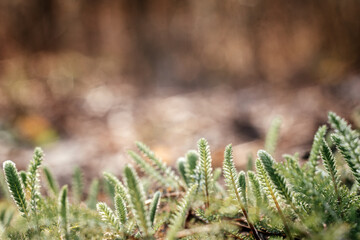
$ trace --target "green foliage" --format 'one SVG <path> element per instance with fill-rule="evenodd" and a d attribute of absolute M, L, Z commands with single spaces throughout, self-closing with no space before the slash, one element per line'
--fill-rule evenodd
<path fill-rule="evenodd" d="M 336 168 L 336 164 L 335 159 L 331 151 L 331 150 L 327 144 L 324 139 L 323 139 L 320 153 L 323 160 L 324 165 L 332 180 L 336 196 L 337 196 L 338 201 L 340 201 L 340 196 L 338 192 L 338 188 L 340 184 L 340 177 Z"/>
<path fill-rule="evenodd" d="M 281 119 L 278 117 L 271 122 L 271 125 L 267 133 L 265 141 L 265 150 L 271 154 L 275 153 L 276 148 L 279 136 L 280 129 L 281 123 Z"/>
<path fill-rule="evenodd" d="M 74 170 L 72 182 L 72 189 L 74 201 L 78 203 L 82 200 L 83 192 L 84 185 L 83 174 L 80 168 L 78 167 L 77 166 Z"/>
<path fill-rule="evenodd" d="M 58 195 L 59 191 L 59 187 L 57 182 L 53 176 L 53 175 L 50 170 L 46 167 L 43 167 L 43 171 L 46 179 L 48 188 L 53 195 L 56 196 Z"/>
<path fill-rule="evenodd" d="M 159 158 L 144 144 L 136 143 L 144 158 L 134 152 L 129 152 L 137 167 L 146 174 L 140 179 L 132 166 L 126 166 L 123 175 L 118 178 L 113 174 L 104 172 L 104 181 L 94 179 L 90 185 L 86 204 L 81 203 L 84 186 L 83 175 L 79 169 L 75 170 L 73 177 L 72 196 L 68 196 L 67 186 L 60 190 L 49 169 L 44 168 L 44 175 L 47 183 L 49 196 L 42 196 L 39 190 L 39 171 L 43 158 L 43 152 L 37 148 L 26 172 L 18 172 L 13 162 L 5 161 L 3 165 L 6 185 L 9 191 L 2 189 L 4 193 L 8 192 L 16 206 L 10 207 L 6 199 L 0 205 L 0 229 L 1 239 L 150 239 L 314 239 L 346 240 L 360 239 L 360 198 L 358 187 L 360 183 L 359 144 L 359 134 L 342 119 L 331 112 L 328 119 L 334 131 L 327 143 L 325 140 L 326 126 L 320 127 L 315 135 L 308 162 L 304 165 L 299 158 L 299 154 L 283 155 L 284 162 L 277 162 L 268 151 L 260 150 L 255 164 L 256 172 L 250 170 L 237 172 L 231 146 L 227 146 L 224 153 L 223 174 L 227 192 L 222 189 L 221 169 L 213 169 L 209 146 L 205 138 L 198 141 L 198 152 L 190 151 L 177 163 L 179 176 Z M 109 199 L 99 191 L 101 181 L 110 187 Z M 267 149 L 273 152 L 278 138 L 273 136 L 268 138 Z M 17 209 L 20 214 L 14 214 L 13 209 Z M 153 186 L 153 180 L 159 184 Z M 98 198 L 104 201 L 96 203 Z M 329 146 L 337 146 L 332 150 Z M 114 203 L 108 205 L 104 202 Z"/>
<path fill-rule="evenodd" d="M 1 197 L 6 199 L 10 199 L 11 198 L 10 195 L 8 188 L 8 186 L 6 182 L 5 177 L 3 173 L 4 172 L 0 172 L 0 189 Z"/>
<path fill-rule="evenodd" d="M 8 160 L 3 163 L 3 167 L 7 184 L 8 185 L 11 196 L 12 197 L 20 212 L 24 217 L 28 217 L 28 204 L 25 198 L 25 192 L 19 175 L 15 165 L 12 161 Z"/>
<path fill-rule="evenodd" d="M 213 172 L 213 181 L 216 182 L 218 181 L 221 176 L 222 171 L 221 168 L 216 168 Z"/>
<path fill-rule="evenodd" d="M 152 165 L 144 160 L 141 156 L 136 153 L 132 151 L 127 152 L 130 156 L 143 172 L 162 185 L 162 186 L 166 187 L 170 187 L 173 185 L 167 181 L 166 180 L 160 172 L 155 169 Z"/>
<path fill-rule="evenodd" d="M 16 214 L 10 225 L 7 222 L 13 219 L 11 212 L 3 214 L 5 230 L 0 232 L 2 234 L 1 239 L 61 239 L 86 239 L 89 234 L 95 237 L 99 237 L 104 234 L 94 231 L 95 228 L 99 228 L 101 223 L 97 214 L 93 213 L 88 209 L 75 205 L 69 205 L 68 201 L 67 186 L 61 190 L 58 200 L 52 197 L 41 196 L 37 186 L 32 184 L 39 184 L 38 179 L 38 172 L 42 159 L 42 154 L 38 155 L 39 151 L 35 151 L 34 157 L 29 166 L 29 170 L 26 174 L 27 189 L 24 188 L 22 181 L 13 162 L 9 161 L 4 161 L 4 170 L 6 178 L 6 182 L 11 193 L 11 195 L 19 211 L 24 218 L 18 218 Z M 36 193 L 37 195 L 33 194 L 36 198 L 32 198 L 32 193 Z M 36 200 L 36 205 L 34 205 L 34 199 Z M 31 191 L 31 189 L 36 189 L 36 191 Z M 77 224 L 74 219 L 78 220 Z"/>
<path fill-rule="evenodd" d="M 111 195 L 112 198 L 116 197 L 115 196 L 115 192 L 121 196 L 126 202 L 127 203 L 129 203 L 126 189 L 122 183 L 117 177 L 110 173 L 106 172 L 104 172 L 103 175 L 105 180 L 111 187 L 113 192 Z"/>
<path fill-rule="evenodd" d="M 246 170 L 249 171 L 253 170 L 254 166 L 254 162 L 253 157 L 251 153 L 250 152 L 247 156 L 247 166 Z"/>
<path fill-rule="evenodd" d="M 319 127 L 314 137 L 314 138 L 309 158 L 308 163 L 311 167 L 312 171 L 311 172 L 311 176 L 313 176 L 315 175 L 315 171 L 318 164 L 318 160 L 320 152 L 320 149 L 322 145 L 322 140 L 325 136 L 327 129 L 326 125 L 322 125 L 324 126 Z"/>
<path fill-rule="evenodd" d="M 121 224 L 125 224 L 127 221 L 127 210 L 125 200 L 122 198 L 120 194 L 116 194 L 115 197 L 115 206 L 117 217 L 118 217 Z"/>
<path fill-rule="evenodd" d="M 250 185 L 250 188 L 255 199 L 255 205 L 257 214 L 258 216 L 258 210 L 263 204 L 263 198 L 259 181 L 257 178 L 256 174 L 252 171 L 249 171 L 247 172 Z"/>
<path fill-rule="evenodd" d="M 360 183 L 360 171 L 358 170 L 360 167 L 360 142 L 359 133 L 356 131 L 351 129 L 351 126 L 343 119 L 338 116 L 335 113 L 331 112 L 328 114 L 329 122 L 331 125 L 335 132 L 332 136 L 332 139 L 349 166 L 357 182 Z"/>
<path fill-rule="evenodd" d="M 242 171 L 239 173 L 238 180 L 238 184 L 240 188 L 241 197 L 242 201 L 244 204 L 245 210 L 247 210 L 247 204 L 248 206 L 247 202 L 246 189 L 246 184 L 245 173 L 246 172 Z"/>
<path fill-rule="evenodd" d="M 137 224 L 144 235 L 144 236 L 148 236 L 150 233 L 150 220 L 148 215 L 145 209 L 145 195 L 142 184 L 141 184 L 135 171 L 130 165 L 129 165 L 125 167 L 124 176 L 125 174 L 126 184 L 132 208 L 132 213 L 134 214 Z"/>
<path fill-rule="evenodd" d="M 172 215 L 171 221 L 168 232 L 166 238 L 170 240 L 176 239 L 176 234 L 182 226 L 184 224 L 185 218 L 189 209 L 193 196 L 195 193 L 198 186 L 195 184 L 188 189 L 186 194 L 182 200 L 178 203 L 177 210 L 173 216 Z"/>
<path fill-rule="evenodd" d="M 198 160 L 199 158 L 198 154 L 195 150 L 191 150 L 187 152 L 186 157 L 186 171 L 187 179 L 189 179 L 189 185 L 193 184 L 193 183 L 197 182 L 198 176 L 199 174 L 196 170 L 198 164 Z"/>
<path fill-rule="evenodd" d="M 116 231 L 119 230 L 119 220 L 111 209 L 107 204 L 103 202 L 99 202 L 96 206 L 97 210 L 99 213 L 103 221 L 108 224 L 116 230 Z"/>
<path fill-rule="evenodd" d="M 66 240 L 70 239 L 69 235 L 69 231 L 68 222 L 69 222 L 68 217 L 68 198 L 67 196 L 68 190 L 67 186 L 64 186 L 61 190 L 59 197 L 59 220 L 62 234 Z"/>
<path fill-rule="evenodd" d="M 232 149 L 232 145 L 228 145 L 225 150 L 223 166 L 223 171 L 226 184 L 229 192 L 233 197 L 239 203 L 242 208 L 244 207 L 244 203 L 241 199 L 240 194 L 241 190 L 237 181 L 238 176 L 237 175 L 235 167 L 233 161 Z"/>
<path fill-rule="evenodd" d="M 149 214 L 151 226 L 155 225 L 154 224 L 156 213 L 157 210 L 160 202 L 161 194 L 158 190 L 154 195 L 149 208 Z"/>
<path fill-rule="evenodd" d="M 19 175 L 21 179 L 24 189 L 27 189 L 28 177 L 28 175 L 26 171 L 19 171 Z"/>
<path fill-rule="evenodd" d="M 100 184 L 98 179 L 93 179 L 90 186 L 88 194 L 87 203 L 88 208 L 92 209 L 96 209 L 97 198 L 99 191 L 99 184 Z"/>
<path fill-rule="evenodd" d="M 39 180 L 39 168 L 43 160 L 44 155 L 43 151 L 39 148 L 37 147 L 34 151 L 33 158 L 30 162 L 30 163 L 27 174 L 27 178 L 24 177 L 23 181 L 25 184 L 25 189 L 27 189 L 29 193 L 30 197 L 30 206 L 31 214 L 34 219 L 36 224 L 37 232 L 39 231 L 38 220 L 38 202 L 40 198 L 39 187 L 40 189 Z"/>
<path fill-rule="evenodd" d="M 186 163 L 185 158 L 182 157 L 177 160 L 177 166 L 180 174 L 182 178 L 186 184 L 188 187 L 189 185 L 190 179 L 188 179 L 186 172 Z"/>
<path fill-rule="evenodd" d="M 200 169 L 197 169 L 198 161 L 199 157 L 197 152 L 195 150 L 192 150 L 188 151 L 184 159 L 184 157 L 179 158 L 177 163 L 179 172 L 187 187 L 191 186 L 195 183 L 200 183 Z"/>
<path fill-rule="evenodd" d="M 277 171 L 276 170 L 274 166 L 276 164 L 275 161 L 270 154 L 269 154 L 265 151 L 261 150 L 258 152 L 258 156 L 267 174 L 271 180 L 273 186 L 275 187 L 277 191 L 289 205 L 292 205 L 292 199 L 291 192 L 286 183 L 285 180 L 284 176 L 283 176 Z"/>
<path fill-rule="evenodd" d="M 360 184 L 360 174 L 359 167 L 353 159 L 348 149 L 345 143 L 344 145 L 343 142 L 341 138 L 338 135 L 334 134 L 331 137 L 332 141 L 333 141 L 340 152 L 344 158 L 352 172 L 357 182 L 357 184 Z"/>
<path fill-rule="evenodd" d="M 5 229 L 9 227 L 11 222 L 13 218 L 15 213 L 15 209 L 11 208 L 13 207 L 8 205 L 9 204 L 3 204 L 3 202 L 0 206 L 0 234 L 2 234 L 5 230 Z"/>
<path fill-rule="evenodd" d="M 229 192 L 232 196 L 238 203 L 245 217 L 248 222 L 248 224 L 256 239 L 261 239 L 258 235 L 257 231 L 249 219 L 247 211 L 246 185 L 245 174 L 242 170 L 238 176 L 235 168 L 233 160 L 232 146 L 231 144 L 226 147 L 224 155 L 223 171 L 226 184 Z"/>
<path fill-rule="evenodd" d="M 144 144 L 140 142 L 136 142 L 136 144 L 140 152 L 150 160 L 155 169 L 161 173 L 166 179 L 169 182 L 170 186 L 175 187 L 179 186 L 180 182 L 178 177 L 173 170 L 169 167 L 158 157 L 151 151 L 149 147 Z"/>
<path fill-rule="evenodd" d="M 210 202 L 210 195 L 213 189 L 214 180 L 213 179 L 212 166 L 212 162 L 209 145 L 206 139 L 203 138 L 198 141 L 198 150 L 200 158 L 199 170 L 201 178 L 201 182 L 203 187 L 204 192 L 206 201 L 205 202 L 205 206 L 209 208 Z"/>
<path fill-rule="evenodd" d="M 332 112 L 329 112 L 328 116 L 329 122 L 334 130 L 336 135 L 342 140 L 340 142 L 344 149 L 346 149 L 352 160 L 355 164 L 360 165 L 360 144 L 359 133 L 356 131 L 351 129 L 351 125 L 349 124 L 343 119 Z"/>
<path fill-rule="evenodd" d="M 257 159 L 256 164 L 256 168 L 260 181 L 261 184 L 264 191 L 267 196 L 266 199 L 272 199 L 273 203 L 275 206 L 282 221 L 283 222 L 286 234 L 289 239 L 293 239 L 287 220 L 284 215 L 282 208 L 280 207 L 279 200 L 277 196 L 278 195 L 274 187 L 276 187 L 281 190 L 285 189 L 284 188 L 283 183 L 281 183 L 274 174 L 274 172 L 272 169 L 272 163 L 268 162 L 273 160 L 271 159 L 269 160 L 267 154 L 266 156 L 265 151 L 259 151 L 258 154 L 259 157 L 262 156 L 264 160 L 262 161 L 264 162 L 268 165 L 267 170 L 260 159 Z M 270 174 L 275 179 L 276 183 L 280 183 L 281 185 L 280 186 L 274 185 L 274 184 L 271 180 Z"/>

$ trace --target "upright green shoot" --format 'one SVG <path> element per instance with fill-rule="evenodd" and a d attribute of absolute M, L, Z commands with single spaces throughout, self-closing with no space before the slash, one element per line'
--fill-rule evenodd
<path fill-rule="evenodd" d="M 357 169 L 360 169 L 360 140 L 359 133 L 356 131 L 351 129 L 351 125 L 349 124 L 343 119 L 332 112 L 329 112 L 328 116 L 328 120 L 335 132 L 332 136 L 332 139 L 342 155 L 349 166 L 358 184 L 360 183 L 360 171 Z"/>
<path fill-rule="evenodd" d="M 240 173 L 240 177 L 238 178 L 236 170 L 234 164 L 233 159 L 232 146 L 231 144 L 226 147 L 224 156 L 223 169 L 225 180 L 228 190 L 230 194 L 238 203 L 246 219 L 255 239 L 261 239 L 257 231 L 254 226 L 251 222 L 248 215 L 246 208 L 246 188 L 245 177 L 244 172 Z"/>
<path fill-rule="evenodd" d="M 79 203 L 81 202 L 83 194 L 84 183 L 83 174 L 80 168 L 78 167 L 76 167 L 73 174 L 72 186 L 72 190 L 74 202 Z"/>
<path fill-rule="evenodd" d="M 274 154 L 275 152 L 279 136 L 280 129 L 281 123 L 281 119 L 280 117 L 276 117 L 271 123 L 270 127 L 267 133 L 265 141 L 265 150 L 271 154 Z"/>
<path fill-rule="evenodd" d="M 195 184 L 188 189 L 186 194 L 182 200 L 180 202 L 177 207 L 177 210 L 171 219 L 169 229 L 167 233 L 166 238 L 168 240 L 174 240 L 176 239 L 176 235 L 179 230 L 182 226 L 184 224 L 185 218 L 190 207 L 192 198 L 195 193 L 198 186 Z"/>
<path fill-rule="evenodd" d="M 104 172 L 103 175 L 105 180 L 114 190 L 114 198 L 116 193 L 120 195 L 125 201 L 126 203 L 130 203 L 129 202 L 127 194 L 127 191 L 125 187 L 122 183 L 117 177 L 112 174 L 108 172 Z"/>
<path fill-rule="evenodd" d="M 127 213 L 127 209 L 125 200 L 122 198 L 120 194 L 116 194 L 115 196 L 115 200 L 114 200 L 116 212 L 118 218 L 121 224 L 124 225 L 127 221 L 128 220 Z"/>
<path fill-rule="evenodd" d="M 240 189 L 241 197 L 242 201 L 244 204 L 245 210 L 248 211 L 248 205 L 246 189 L 246 178 L 245 173 L 244 171 L 240 171 L 238 177 L 238 182 Z"/>
<path fill-rule="evenodd" d="M 25 197 L 25 192 L 22 183 L 14 162 L 8 160 L 3 163 L 3 167 L 5 175 L 5 177 L 9 190 L 10 194 L 14 201 L 17 206 L 18 209 L 23 217 L 28 218 L 28 213 L 29 215 L 27 203 Z"/>
<path fill-rule="evenodd" d="M 205 196 L 205 207 L 208 208 L 210 204 L 210 196 L 211 192 L 213 189 L 213 183 L 212 162 L 209 145 L 206 139 L 203 138 L 198 141 L 198 150 L 200 158 L 200 167 L 201 179 L 203 183 L 203 187 Z"/>
<path fill-rule="evenodd" d="M 249 171 L 247 172 L 250 185 L 250 187 L 252 191 L 252 195 L 254 196 L 256 203 L 256 214 L 258 218 L 259 216 L 259 210 L 261 206 L 262 208 L 263 202 L 263 198 L 262 196 L 260 184 L 258 179 L 256 175 L 253 171 Z"/>
<path fill-rule="evenodd" d="M 177 160 L 177 166 L 180 174 L 182 178 L 186 184 L 188 187 L 190 183 L 190 179 L 187 178 L 186 171 L 186 163 L 185 158 L 181 157 Z"/>
<path fill-rule="evenodd" d="M 132 208 L 132 212 L 141 231 L 144 235 L 146 237 L 150 235 L 150 220 L 145 208 L 144 201 L 145 203 L 145 195 L 142 184 L 141 183 L 135 171 L 132 167 L 132 166 L 129 165 L 125 167 L 125 171 L 124 171 L 128 193 L 130 197 L 130 201 Z"/>
<path fill-rule="evenodd" d="M 196 171 L 198 163 L 198 159 L 199 159 L 198 153 L 194 150 L 189 150 L 191 151 L 188 151 L 185 158 L 186 158 L 185 168 L 186 172 L 186 178 L 187 178 L 189 182 L 189 187 L 191 184 L 198 183 L 199 183 L 199 172 Z"/>
<path fill-rule="evenodd" d="M 323 139 L 320 153 L 323 160 L 324 165 L 332 180 L 334 187 L 335 193 L 337 197 L 339 203 L 341 203 L 341 198 L 339 194 L 338 188 L 340 184 L 340 177 L 337 170 L 336 165 L 335 159 L 331 151 L 331 150 L 325 140 Z"/>
<path fill-rule="evenodd" d="M 50 191 L 54 196 L 58 196 L 59 191 L 59 187 L 57 182 L 53 176 L 53 175 L 50 170 L 46 167 L 43 167 L 43 171 L 46 179 L 48 188 Z"/>
<path fill-rule="evenodd" d="M 117 231 L 120 229 L 119 220 L 112 210 L 111 209 L 107 204 L 103 202 L 99 202 L 98 204 L 97 202 L 96 208 L 101 217 L 102 221 L 103 221 L 108 224 L 116 231 Z"/>
<path fill-rule="evenodd" d="M 139 155 L 133 151 L 128 151 L 129 156 L 133 159 L 136 164 L 140 167 L 141 171 L 145 173 L 152 178 L 162 185 L 166 187 L 173 187 L 173 184 L 170 182 L 160 174 L 158 170 L 154 168 L 151 164 L 146 161 Z"/>
<path fill-rule="evenodd" d="M 296 211 L 296 209 L 294 205 L 293 205 L 291 192 L 286 183 L 284 176 L 283 176 L 277 171 L 276 170 L 274 166 L 275 165 L 275 161 L 270 154 L 269 154 L 265 151 L 261 150 L 259 151 L 258 152 L 258 156 L 267 174 L 275 187 L 277 191 L 290 206 Z"/>
<path fill-rule="evenodd" d="M 357 183 L 353 183 L 356 185 L 356 184 L 359 185 L 360 183 L 360 173 L 359 168 L 360 166 L 354 162 L 352 157 L 350 153 L 349 154 L 349 149 L 345 146 L 344 145 L 342 140 L 338 135 L 334 134 L 331 137 L 332 141 L 334 142 L 337 148 L 340 152 L 344 158 L 349 167 L 351 171 L 354 176 Z"/>
<path fill-rule="evenodd" d="M 69 230 L 68 213 L 68 198 L 67 196 L 68 190 L 67 186 L 64 186 L 61 190 L 59 197 L 59 218 L 62 235 L 65 238 L 63 239 L 69 240 L 70 238 Z"/>
<path fill-rule="evenodd" d="M 318 160 L 320 155 L 320 151 L 322 144 L 322 140 L 325 136 L 327 129 L 326 125 L 322 125 L 324 126 L 319 127 L 314 137 L 314 138 L 310 154 L 308 162 L 309 166 L 310 164 L 311 172 L 311 177 L 313 178 L 315 174 L 316 168 L 318 164 Z"/>
<path fill-rule="evenodd" d="M 99 189 L 99 181 L 96 177 L 95 179 L 93 179 L 90 185 L 90 187 L 88 193 L 88 197 L 86 201 L 88 208 L 92 209 L 96 209 L 97 195 L 98 197 Z"/>
<path fill-rule="evenodd" d="M 29 168 L 27 173 L 26 184 L 28 190 L 30 194 L 30 206 L 31 214 L 35 221 L 36 227 L 36 231 L 40 234 L 38 215 L 38 208 L 37 203 L 40 197 L 39 188 L 40 188 L 39 179 L 39 168 L 43 160 L 44 154 L 42 150 L 42 149 L 37 147 L 34 151 L 33 158 L 30 162 Z"/>
<path fill-rule="evenodd" d="M 343 146 L 343 148 L 347 149 L 348 154 L 350 155 L 354 162 L 358 165 L 360 165 L 360 142 L 359 133 L 356 131 L 351 129 L 351 125 L 349 124 L 343 119 L 332 112 L 329 112 L 328 116 L 328 120 L 335 132 L 342 141 L 341 142 Z"/>
<path fill-rule="evenodd" d="M 171 168 L 166 165 L 166 163 L 156 156 L 154 152 L 150 150 L 150 148 L 144 144 L 140 142 L 136 142 L 136 144 L 139 150 L 152 162 L 156 169 L 163 173 L 164 176 L 170 184 L 171 186 L 178 187 L 180 183 L 179 179 L 175 173 Z"/>
<path fill-rule="evenodd" d="M 160 202 L 161 194 L 158 190 L 154 195 L 149 208 L 149 213 L 151 226 L 155 225 L 154 224 L 156 213 Z"/>
<path fill-rule="evenodd" d="M 273 201 L 281 219 L 284 225 L 285 231 L 286 234 L 289 239 L 293 239 L 291 232 L 284 214 L 277 199 L 275 189 L 274 191 L 273 185 L 260 159 L 256 159 L 256 168 L 259 179 L 262 186 L 268 196 L 269 199 L 270 197 Z"/>
<path fill-rule="evenodd" d="M 2 195 L 5 199 L 9 199 L 11 198 L 10 195 L 7 184 L 5 178 L 4 174 L 1 171 L 0 174 L 0 191 Z"/>

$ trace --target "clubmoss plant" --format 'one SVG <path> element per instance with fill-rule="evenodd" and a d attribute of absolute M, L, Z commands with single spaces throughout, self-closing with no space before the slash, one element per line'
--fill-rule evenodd
<path fill-rule="evenodd" d="M 84 185 L 83 174 L 80 168 L 78 167 L 77 166 L 74 170 L 72 182 L 72 189 L 74 201 L 78 203 L 82 200 L 83 192 Z"/>
<path fill-rule="evenodd" d="M 89 190 L 88 195 L 88 197 L 86 201 L 88 208 L 92 209 L 96 209 L 97 197 L 99 193 L 99 187 L 100 183 L 98 179 L 96 178 L 92 180 Z"/>
<path fill-rule="evenodd" d="M 59 191 L 59 187 L 56 181 L 51 172 L 47 167 L 43 167 L 43 171 L 46 179 L 48 188 L 50 191 L 54 196 L 58 196 Z"/>
<path fill-rule="evenodd" d="M 160 158 L 156 156 L 154 152 L 151 151 L 149 147 L 144 144 L 140 142 L 136 142 L 136 144 L 140 152 L 149 159 L 156 170 L 160 171 L 172 187 L 177 187 L 182 184 L 179 180 L 179 178 L 172 169 L 165 164 Z"/>
<path fill-rule="evenodd" d="M 263 198 L 259 181 L 256 175 L 253 171 L 249 171 L 247 172 L 250 185 L 251 192 L 255 199 L 255 205 L 254 205 L 256 209 L 256 217 L 259 218 L 259 210 L 263 205 Z"/>
<path fill-rule="evenodd" d="M 249 219 L 246 207 L 247 204 L 246 199 L 246 190 L 245 173 L 241 172 L 238 178 L 236 171 L 233 160 L 232 150 L 232 146 L 231 144 L 226 147 L 225 152 L 223 168 L 224 175 L 227 187 L 229 192 L 238 203 L 243 214 L 246 219 L 249 226 L 256 240 L 257 239 L 261 239 L 259 236 L 257 231 L 254 226 Z"/>
<path fill-rule="evenodd" d="M 3 163 L 3 167 L 5 175 L 6 181 L 8 185 L 11 196 L 16 204 L 21 215 L 27 218 L 29 213 L 28 212 L 28 203 L 25 198 L 25 193 L 23 185 L 20 177 L 15 165 L 12 161 L 8 160 Z"/>
<path fill-rule="evenodd" d="M 149 214 L 151 226 L 155 225 L 154 224 L 156 213 L 160 202 L 161 194 L 158 190 L 154 195 L 149 208 Z"/>
<path fill-rule="evenodd" d="M 103 202 L 99 202 L 98 204 L 97 202 L 97 210 L 101 216 L 102 220 L 106 223 L 108 224 L 116 230 L 116 231 L 119 230 L 119 221 L 114 213 L 107 204 Z"/>
<path fill-rule="evenodd" d="M 60 225 L 61 229 L 60 230 L 62 233 L 63 238 L 67 240 L 70 239 L 69 232 L 69 228 L 68 224 L 69 220 L 68 219 L 68 195 L 67 197 L 68 190 L 67 186 L 65 186 L 61 189 L 59 197 L 59 217 Z"/>
<path fill-rule="evenodd" d="M 26 171 L 19 171 L 19 175 L 21 179 L 23 186 L 25 190 L 27 189 L 28 179 L 28 175 Z"/>
<path fill-rule="evenodd" d="M 139 179 L 135 171 L 131 165 L 125 166 L 124 176 L 125 174 L 126 184 L 132 209 L 132 212 L 143 236 L 146 237 L 150 236 L 150 218 L 146 211 L 145 204 L 145 195 L 143 187 L 139 180 Z"/>
<path fill-rule="evenodd" d="M 136 144 L 141 155 L 133 151 L 128 152 L 136 166 L 127 165 L 119 178 L 113 174 L 105 172 L 102 179 L 93 179 L 85 199 L 83 175 L 79 169 L 75 170 L 70 195 L 66 186 L 59 191 L 58 184 L 48 168 L 42 168 L 48 195 L 43 195 L 40 191 L 40 169 L 44 156 L 40 149 L 36 148 L 27 171 L 18 171 L 14 162 L 8 160 L 3 163 L 4 177 L 7 188 L 1 191 L 9 194 L 19 214 L 12 213 L 5 194 L 5 208 L 0 203 L 0 229 L 1 239 L 147 239 L 289 239 L 314 239 L 347 240 L 360 239 L 360 149 L 359 133 L 355 130 L 343 119 L 333 113 L 329 113 L 330 131 L 323 125 L 316 131 L 307 164 L 301 160 L 298 153 L 284 154 L 282 162 L 273 158 L 279 133 L 279 122 L 275 121 L 269 131 L 265 150 L 259 150 L 255 163 L 256 169 L 245 172 L 236 168 L 237 159 L 233 159 L 232 146 L 228 145 L 225 149 L 222 172 L 218 169 L 213 170 L 209 144 L 205 139 L 198 140 L 198 151 L 191 150 L 177 161 L 177 170 L 167 165 L 147 146 L 141 143 Z M 108 186 L 107 196 L 101 190 L 101 184 Z M 222 175 L 224 177 L 227 193 L 224 189 Z M 142 171 L 141 179 L 135 169 Z"/>
<path fill-rule="evenodd" d="M 323 160 L 324 165 L 331 178 L 333 185 L 336 197 L 337 197 L 339 203 L 341 202 L 341 198 L 339 194 L 338 188 L 340 184 L 340 177 L 337 170 L 336 165 L 335 159 L 331 151 L 331 150 L 325 140 L 323 138 L 322 142 L 321 149 L 320 153 Z"/>
<path fill-rule="evenodd" d="M 161 172 L 160 172 L 154 167 L 151 164 L 146 161 L 139 155 L 133 151 L 129 151 L 128 153 L 129 155 L 140 169 L 146 174 L 156 181 L 161 185 L 165 187 L 173 187 L 173 186 L 170 181 L 169 183 L 164 177 Z"/>
<path fill-rule="evenodd" d="M 186 194 L 182 200 L 180 202 L 177 207 L 177 210 L 172 217 L 171 220 L 168 232 L 166 236 L 166 239 L 171 240 L 176 239 L 176 234 L 182 226 L 184 223 L 186 215 L 191 204 L 192 199 L 194 194 L 195 194 L 197 187 L 196 183 L 188 189 Z"/>
<path fill-rule="evenodd" d="M 115 207 L 117 216 L 121 224 L 126 224 L 128 218 L 127 215 L 127 209 L 125 201 L 121 196 L 120 194 L 116 194 L 115 197 Z"/>
<path fill-rule="evenodd" d="M 280 117 L 276 117 L 271 123 L 270 127 L 267 133 L 265 140 L 265 149 L 268 153 L 273 154 L 275 153 L 276 148 L 278 141 L 279 135 L 280 133 L 281 119 Z"/>
<path fill-rule="evenodd" d="M 213 189 L 214 179 L 213 181 L 212 164 L 212 160 L 210 152 L 210 148 L 208 143 L 206 139 L 203 138 L 198 141 L 198 149 L 200 161 L 199 168 L 198 168 L 200 173 L 205 197 L 205 207 L 208 208 L 210 204 L 210 194 L 212 193 Z"/>
<path fill-rule="evenodd" d="M 127 191 L 124 185 L 123 184 L 117 177 L 110 173 L 106 172 L 104 172 L 103 175 L 106 182 L 111 186 L 112 190 L 111 197 L 115 197 L 115 193 L 119 194 L 126 202 L 126 203 L 130 203 L 129 202 L 127 194 Z"/>
<path fill-rule="evenodd" d="M 199 157 L 198 153 L 194 150 L 189 150 L 191 151 L 188 151 L 185 158 L 186 160 L 185 167 L 186 173 L 186 177 L 188 180 L 188 186 L 189 186 L 195 183 L 199 183 L 200 174 L 196 170 L 198 163 Z"/>
<path fill-rule="evenodd" d="M 318 166 L 318 162 L 320 151 L 322 145 L 322 141 L 325 136 L 327 129 L 326 125 L 322 125 L 324 126 L 319 127 L 314 137 L 313 143 L 308 161 L 309 166 L 310 164 L 311 170 L 311 176 L 312 178 L 315 174 L 316 168 Z"/>

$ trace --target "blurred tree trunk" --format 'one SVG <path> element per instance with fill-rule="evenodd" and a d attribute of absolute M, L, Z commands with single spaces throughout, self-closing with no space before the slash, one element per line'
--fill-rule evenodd
<path fill-rule="evenodd" d="M 12 6 L 13 12 L 11 16 L 11 25 L 10 34 L 12 34 L 21 47 L 26 51 L 32 52 L 41 51 L 52 51 L 57 50 L 60 45 L 58 34 L 57 11 L 57 4 L 56 0 L 33 0 L 31 1 L 17 2 L 17 5 Z"/>

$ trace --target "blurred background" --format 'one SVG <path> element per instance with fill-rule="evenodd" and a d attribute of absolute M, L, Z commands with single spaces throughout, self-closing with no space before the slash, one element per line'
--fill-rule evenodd
<path fill-rule="evenodd" d="M 207 138 L 211 146 L 215 166 L 221 166 L 224 148 L 229 142 L 235 145 L 235 159 L 239 167 L 245 166 L 248 153 L 255 155 L 257 150 L 263 147 L 264 137 L 272 119 L 279 115 L 282 119 L 280 143 L 276 156 L 280 159 L 281 154 L 298 152 L 305 159 L 317 127 L 325 122 L 329 110 L 335 111 L 356 126 L 360 126 L 360 22 L 359 18 L 360 6 L 358 0 L 307 0 L 299 1 L 277 0 L 178 0 L 174 1 L 158 0 L 91 0 L 62 0 L 0 0 L 0 156 L 2 160 L 10 159 L 16 162 L 19 168 L 25 168 L 34 146 L 41 145 L 46 153 L 46 164 L 52 169 L 60 180 L 66 181 L 74 166 L 81 166 L 87 177 L 100 176 L 102 171 L 108 169 L 117 174 L 129 160 L 125 151 L 135 148 L 134 140 L 144 141 L 166 161 L 171 164 L 188 150 L 196 148 L 196 142 L 201 137 Z"/>

